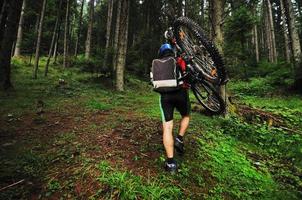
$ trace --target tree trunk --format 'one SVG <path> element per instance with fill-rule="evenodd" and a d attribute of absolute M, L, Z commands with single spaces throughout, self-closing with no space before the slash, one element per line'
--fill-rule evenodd
<path fill-rule="evenodd" d="M 272 8 L 270 0 L 267 0 L 268 16 L 270 32 L 271 43 L 272 53 L 272 62 L 277 62 L 277 57 L 276 44 L 275 37 L 274 22 L 272 12 Z"/>
<path fill-rule="evenodd" d="M 77 34 L 76 31 L 76 15 L 75 10 L 77 10 L 77 2 L 78 1 L 74 0 L 70 2 L 71 6 L 70 4 L 70 14 L 69 31 L 69 45 L 70 47 L 73 42 L 73 38 L 77 38 L 76 37 L 75 35 Z"/>
<path fill-rule="evenodd" d="M 6 5 L 6 0 L 0 0 L 0 23 L 2 20 L 3 15 Z"/>
<path fill-rule="evenodd" d="M 107 69 L 109 68 L 107 66 L 108 52 L 110 42 L 111 28 L 112 21 L 113 9 L 113 0 L 109 0 L 108 3 L 108 7 L 107 22 L 106 39 L 105 55 L 104 58 L 103 67 Z"/>
<path fill-rule="evenodd" d="M 21 50 L 22 40 L 23 30 L 22 28 L 24 20 L 24 13 L 26 6 L 26 0 L 23 0 L 23 2 L 21 14 L 18 27 L 17 39 L 15 47 L 14 56 L 20 56 L 21 54 Z"/>
<path fill-rule="evenodd" d="M 263 53 L 266 48 L 265 39 L 264 40 L 265 36 L 265 32 L 264 27 L 265 29 L 264 24 L 265 24 L 263 18 L 262 16 L 261 29 L 261 33 L 260 42 L 261 46 L 261 50 Z"/>
<path fill-rule="evenodd" d="M 120 24 L 121 13 L 122 5 L 122 0 L 121 0 L 119 1 L 118 2 L 118 3 L 116 19 L 115 35 L 114 42 L 114 50 L 113 59 L 112 76 L 115 72 L 117 63 L 117 55 L 119 40 Z"/>
<path fill-rule="evenodd" d="M 34 35 L 36 38 L 38 33 L 39 27 L 40 13 L 38 15 L 37 13 L 35 26 L 34 31 Z M 31 64 L 34 51 L 35 51 L 36 41 L 34 41 L 34 44 L 33 44 L 30 56 L 30 64 Z"/>
<path fill-rule="evenodd" d="M 205 14 L 204 11 L 205 13 L 204 3 L 205 5 L 205 0 L 201 0 L 200 6 L 201 18 L 200 16 L 201 20 L 201 26 L 204 27 L 205 23 L 205 16 L 204 18 Z"/>
<path fill-rule="evenodd" d="M 211 10 L 212 12 L 211 14 L 213 26 L 212 37 L 218 49 L 221 53 L 223 52 L 222 48 L 223 42 L 223 35 L 222 28 L 223 22 L 222 24 L 223 10 L 224 10 L 223 5 L 224 5 L 223 1 L 219 0 L 213 0 L 211 6 L 212 6 Z"/>
<path fill-rule="evenodd" d="M 177 0 L 177 16 L 182 16 L 182 0 Z"/>
<path fill-rule="evenodd" d="M 70 21 L 69 23 L 70 13 L 70 0 L 67 0 L 66 10 L 65 21 L 64 38 L 64 50 L 63 67 L 65 68 L 69 67 L 69 25 Z"/>
<path fill-rule="evenodd" d="M 286 12 L 288 24 L 288 28 L 290 35 L 290 39 L 291 49 L 293 54 L 293 58 L 295 73 L 295 87 L 302 92 L 302 59 L 300 41 L 297 28 L 295 21 L 295 16 L 293 6 L 291 0 L 284 0 L 284 5 Z"/>
<path fill-rule="evenodd" d="M 6 22 L 7 18 L 8 2 L 5 0 L 2 3 L 1 11 L 0 16 L 0 38 L 4 38 L 3 37 L 3 36 L 5 29 Z M 1 47 L 1 42 L 0 43 L 0 49 Z M 1 39 L 0 40 L 1 41 Z"/>
<path fill-rule="evenodd" d="M 42 36 L 43 24 L 45 12 L 46 4 L 47 0 L 43 0 L 43 3 L 42 8 L 40 21 L 39 26 L 37 41 L 36 45 L 35 62 L 33 74 L 33 78 L 35 79 L 37 78 L 37 74 L 39 62 L 40 52 L 40 47 Z"/>
<path fill-rule="evenodd" d="M 55 64 L 57 62 L 58 50 L 58 45 L 61 33 L 61 25 L 63 20 L 60 19 L 59 21 L 57 34 L 56 35 L 54 47 L 53 57 L 54 59 L 53 63 Z"/>
<path fill-rule="evenodd" d="M 90 58 L 91 54 L 91 47 L 92 33 L 94 18 L 94 0 L 90 0 L 90 9 L 89 14 L 90 12 L 89 17 L 88 28 L 86 41 L 85 48 L 85 58 L 88 59 Z"/>
<path fill-rule="evenodd" d="M 187 16 L 188 14 L 188 1 L 187 0 L 183 0 L 184 6 L 184 16 Z"/>
<path fill-rule="evenodd" d="M 255 54 L 256 62 L 258 63 L 260 59 L 259 56 L 259 50 L 258 35 L 258 29 L 256 23 L 253 28 L 253 41 L 255 50 Z"/>
<path fill-rule="evenodd" d="M 147 1 L 146 9 L 146 13 L 145 13 L 146 15 L 145 20 L 146 18 L 145 24 L 145 28 L 144 30 L 148 33 L 150 33 L 150 10 L 151 10 L 150 6 L 151 8 L 150 1 Z"/>
<path fill-rule="evenodd" d="M 12 46 L 11 49 L 12 47 L 11 52 L 11 57 L 15 56 L 14 55 L 15 48 L 16 44 L 16 42 L 14 41 Z"/>
<path fill-rule="evenodd" d="M 283 0 L 280 0 L 280 4 L 282 17 L 282 22 L 283 32 L 285 43 L 285 54 L 286 60 L 289 64 L 291 61 L 291 54 L 289 38 L 288 36 L 287 23 L 285 11 Z"/>
<path fill-rule="evenodd" d="M 302 17 L 302 8 L 301 10 L 302 5 L 302 1 L 300 0 L 296 0 L 297 6 L 296 6 L 298 10 L 299 17 Z"/>
<path fill-rule="evenodd" d="M 300 41 L 299 39 L 297 27 L 295 21 L 295 17 L 293 8 L 291 0 L 284 0 L 284 6 L 286 10 L 288 25 L 290 36 L 290 40 L 291 48 L 293 53 L 294 61 L 295 65 L 301 62 L 301 50 Z"/>
<path fill-rule="evenodd" d="M 0 0 L 0 21 L 1 23 L 3 19 L 7 17 L 4 17 L 4 14 L 7 9 L 6 8 L 7 4 L 6 0 Z"/>
<path fill-rule="evenodd" d="M 119 91 L 123 91 L 124 89 L 124 74 L 126 57 L 128 38 L 128 33 L 129 13 L 129 8 L 130 0 L 123 0 L 123 4 L 121 14 L 120 24 L 119 39 L 119 47 L 117 59 L 116 76 L 116 90 Z"/>
<path fill-rule="evenodd" d="M 264 48 L 264 43 L 263 40 L 264 42 L 263 28 L 261 27 L 259 27 L 260 34 L 259 43 L 260 53 Z"/>
<path fill-rule="evenodd" d="M 60 16 L 61 12 L 62 4 L 62 0 L 60 0 L 59 5 L 57 12 L 57 16 L 54 29 L 51 43 L 48 56 L 45 68 L 44 76 L 47 76 L 48 72 L 48 69 L 50 61 L 53 51 L 56 38 L 57 34 L 58 25 L 60 20 L 61 14 Z"/>
<path fill-rule="evenodd" d="M 0 88 L 4 90 L 9 90 L 12 86 L 10 77 L 11 75 L 11 48 L 16 38 L 18 23 L 20 17 L 22 5 L 22 0 L 13 0 L 15 1 L 11 1 L 7 2 L 7 8 L 6 6 L 7 15 L 7 19 L 5 28 L 3 31 L 3 39 L 2 37 L 0 38 L 1 42 L 0 51 Z"/>
<path fill-rule="evenodd" d="M 78 52 L 79 39 L 81 35 L 82 25 L 83 10 L 85 2 L 85 0 L 82 0 L 81 8 L 80 13 L 78 25 L 78 29 L 76 41 L 75 48 L 75 58 L 77 58 Z"/>
<path fill-rule="evenodd" d="M 264 11 L 263 9 L 265 30 L 266 38 L 266 42 L 268 53 L 268 61 L 272 63 L 273 61 L 274 63 L 273 56 L 273 49 L 272 44 L 271 29 L 269 19 L 268 7 L 267 0 L 265 0 L 264 2 L 263 0 Z"/>
<path fill-rule="evenodd" d="M 258 34 L 258 25 L 256 24 L 254 24 L 252 34 L 253 38 L 253 42 L 255 53 L 255 57 L 257 64 L 259 61 L 259 49 Z M 257 4 L 253 9 L 253 14 L 256 15 L 257 13 Z"/>
<path fill-rule="evenodd" d="M 212 1 L 211 2 L 211 9 L 212 27 L 213 27 L 212 34 L 213 34 L 212 37 L 220 53 L 223 54 L 223 35 L 222 28 L 223 22 L 222 24 L 224 8 L 223 5 L 224 5 L 224 1 L 220 0 L 214 0 Z M 226 85 L 222 85 L 219 87 L 219 91 L 221 96 L 224 100 L 226 105 L 226 109 L 224 115 L 226 116 L 228 113 L 229 107 L 228 109 L 228 104 L 226 90 Z"/>

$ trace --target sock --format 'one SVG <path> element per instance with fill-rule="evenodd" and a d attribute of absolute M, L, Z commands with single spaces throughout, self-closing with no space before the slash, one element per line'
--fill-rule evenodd
<path fill-rule="evenodd" d="M 174 158 L 173 157 L 171 158 L 167 158 L 167 163 L 170 164 L 174 163 Z"/>
<path fill-rule="evenodd" d="M 176 137 L 181 141 L 183 142 L 183 136 L 179 135 Z"/>

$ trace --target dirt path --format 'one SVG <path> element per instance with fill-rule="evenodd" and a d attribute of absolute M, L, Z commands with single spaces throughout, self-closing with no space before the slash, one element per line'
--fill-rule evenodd
<path fill-rule="evenodd" d="M 91 166 L 105 160 L 113 166 L 123 170 L 130 171 L 136 175 L 144 177 L 157 175 L 158 171 L 161 170 L 154 160 L 158 159 L 162 150 L 161 126 L 159 121 L 155 121 L 139 116 L 134 113 L 118 111 L 89 111 L 73 107 L 69 107 L 59 112 L 54 110 L 45 112 L 41 114 L 29 113 L 23 115 L 19 117 L 8 116 L 0 121 L 0 137 L 1 161 L 11 161 L 1 173 L 2 179 L 0 185 L 0 189 L 15 182 L 19 179 L 23 179 L 26 181 L 21 185 L 17 185 L 10 189 L 18 189 L 22 192 L 17 193 L 15 197 L 26 197 L 28 191 L 31 191 L 31 199 L 35 199 L 42 193 L 46 193 L 52 180 L 58 180 L 60 185 L 64 185 L 64 179 L 70 179 L 70 176 L 77 176 L 77 171 L 86 170 L 82 160 L 89 160 Z M 96 182 L 97 172 L 93 172 L 73 184 L 72 185 L 75 195 L 79 196 L 86 197 L 95 193 L 100 185 Z M 36 176 L 35 172 L 28 173 L 24 172 L 24 168 L 28 168 L 30 164 L 28 160 L 23 161 L 20 172 L 19 166 L 18 159 L 24 157 L 29 151 L 37 157 L 41 158 L 41 165 L 43 165 L 43 171 Z M 63 194 L 57 193 L 50 195 L 55 199 Z M 93 173 L 95 177 L 90 177 Z M 7 170 L 9 167 L 14 169 Z"/>
<path fill-rule="evenodd" d="M 155 177 L 159 181 L 162 176 L 162 161 L 164 153 L 161 134 L 161 122 L 128 109 L 112 109 L 105 111 L 92 110 L 76 105 L 65 107 L 60 107 L 39 113 L 27 112 L 19 116 L 7 115 L 0 119 L 0 189 L 15 183 L 19 183 L 3 191 L 0 195 L 0 199 L 88 199 L 97 195 L 96 200 L 111 193 L 115 199 L 119 194 L 114 192 L 110 186 L 101 183 L 98 179 L 103 172 L 99 170 L 99 164 L 105 161 L 118 172 L 128 172 L 148 182 L 150 177 Z M 212 122 L 209 117 L 192 120 L 191 129 L 186 140 L 189 150 L 181 161 L 181 172 L 179 176 L 170 180 L 172 184 L 178 187 L 183 195 L 189 198 L 202 198 L 211 193 L 220 181 L 213 174 L 211 166 L 204 166 L 203 162 L 215 159 L 217 155 L 224 155 L 224 149 L 217 150 L 214 146 L 218 144 L 225 148 L 235 149 L 232 145 L 224 140 L 224 136 L 217 136 L 208 132 L 209 135 L 203 135 L 202 127 Z M 238 109 L 238 115 L 252 124 L 258 122 L 258 118 L 272 126 L 282 127 L 286 125 L 285 120 L 277 115 L 258 109 L 243 106 Z M 264 164 L 273 169 L 272 174 L 279 172 L 279 164 L 271 166 L 271 161 L 275 158 L 259 154 L 244 146 L 237 149 L 255 166 L 251 169 L 261 171 Z M 229 193 L 221 194 L 225 199 L 230 198 Z M 224 167 L 211 162 L 218 170 Z M 198 138 L 204 142 L 203 147 L 198 144 Z M 241 173 L 237 164 L 233 166 Z M 285 166 L 292 166 L 286 163 L 280 163 Z M 246 169 L 250 169 L 250 165 L 245 165 Z M 239 153 L 232 156 L 239 157 Z M 206 145 L 210 150 L 204 149 Z M 194 130 L 199 132 L 194 135 Z M 232 127 L 232 123 L 226 128 Z M 232 170 L 226 173 L 232 174 Z"/>

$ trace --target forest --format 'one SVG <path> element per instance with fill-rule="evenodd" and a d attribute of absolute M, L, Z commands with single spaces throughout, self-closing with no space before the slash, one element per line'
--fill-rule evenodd
<path fill-rule="evenodd" d="M 38 0 L 0 0 L 0 199 L 290 199 L 302 199 L 302 0 Z M 159 57 L 159 49 L 167 40 L 165 32 L 170 27 L 176 28 L 175 22 L 182 17 L 187 17 L 200 27 L 203 43 L 199 46 L 209 52 L 212 66 L 216 67 L 215 57 L 211 53 L 219 53 L 219 64 L 225 68 L 226 77 L 221 82 L 204 88 L 213 88 L 225 106 L 224 112 L 214 115 L 205 108 L 197 97 L 192 84 L 189 94 L 191 109 L 189 128 L 184 138 L 185 155 L 175 157 L 179 167 L 177 174 L 167 173 L 163 167 L 166 157 L 163 141 L 163 130 L 158 93 L 154 92 L 150 80 L 150 72 L 153 60 Z M 175 112 L 173 133 L 177 133 L 181 115 Z M 177 42 L 182 43 L 182 34 L 180 30 Z M 187 51 L 180 45 L 180 50 Z"/>

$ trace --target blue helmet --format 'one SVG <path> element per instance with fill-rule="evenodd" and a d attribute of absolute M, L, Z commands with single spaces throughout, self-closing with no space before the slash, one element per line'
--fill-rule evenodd
<path fill-rule="evenodd" d="M 159 50 L 159 56 L 163 56 L 166 52 L 174 53 L 173 49 L 171 45 L 167 43 L 166 43 L 162 45 Z"/>

